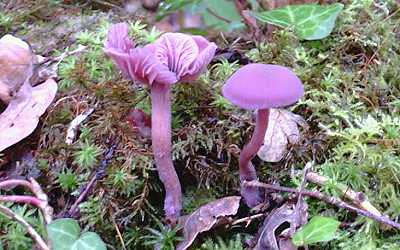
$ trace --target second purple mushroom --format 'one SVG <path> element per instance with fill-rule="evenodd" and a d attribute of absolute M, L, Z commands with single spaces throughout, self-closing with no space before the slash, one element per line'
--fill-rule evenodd
<path fill-rule="evenodd" d="M 242 108 L 249 110 L 257 110 L 256 123 L 253 135 L 249 143 L 245 145 L 240 154 L 239 161 L 239 169 L 241 184 L 244 181 L 250 181 L 257 180 L 257 176 L 255 168 L 251 161 L 263 144 L 265 135 L 268 125 L 269 113 L 269 109 L 287 106 L 292 104 L 299 100 L 304 94 L 303 86 L 301 81 L 292 71 L 285 67 L 277 65 L 263 64 L 248 64 L 237 71 L 229 78 L 223 88 L 223 96 L 234 104 Z M 241 185 L 241 193 L 246 203 L 249 207 L 253 207 L 259 204 L 263 200 L 259 188 L 247 187 Z"/>

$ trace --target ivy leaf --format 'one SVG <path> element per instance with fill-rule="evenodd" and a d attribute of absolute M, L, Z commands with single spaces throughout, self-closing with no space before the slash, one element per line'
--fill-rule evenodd
<path fill-rule="evenodd" d="M 319 216 L 315 216 L 303 227 L 298 231 L 294 235 L 292 241 L 297 246 L 302 246 L 311 244 L 319 242 L 324 242 L 332 240 L 335 236 L 335 234 L 340 224 L 340 222 L 332 218 Z"/>
<path fill-rule="evenodd" d="M 318 40 L 327 37 L 332 32 L 337 17 L 345 5 L 338 3 L 330 5 L 305 4 L 303 5 L 289 5 L 281 8 L 259 13 L 253 13 L 256 18 L 260 21 L 276 25 L 284 28 L 288 27 L 292 27 L 297 35 L 302 39 L 307 40 Z"/>
<path fill-rule="evenodd" d="M 233 1 L 223 0 L 217 0 L 219 1 L 211 0 L 204 0 L 205 8 L 203 11 L 203 19 L 206 25 L 206 26 L 221 30 L 227 31 L 231 31 L 237 29 L 241 29 L 245 27 L 242 18 L 237 10 Z"/>
<path fill-rule="evenodd" d="M 92 232 L 87 232 L 80 235 L 80 228 L 78 223 L 76 220 L 68 218 L 62 218 L 54 221 L 47 226 L 47 231 L 53 247 L 52 250 L 106 250 L 106 245 L 102 240 L 96 233 Z"/>
<path fill-rule="evenodd" d="M 80 228 L 78 223 L 75 219 L 63 218 L 62 219 L 58 219 L 49 224 L 47 227 L 48 234 L 53 246 L 54 250 L 69 250 L 79 236 L 80 232 Z"/>
<path fill-rule="evenodd" d="M 193 4 L 199 1 L 200 0 L 166 0 L 161 2 L 157 10 L 157 14 L 156 19 L 158 21 L 171 14 L 174 12 L 184 8 L 185 7 L 190 4 Z"/>
<path fill-rule="evenodd" d="M 100 237 L 96 233 L 92 232 L 87 232 L 83 234 L 82 234 L 80 238 L 72 245 L 71 250 L 106 250 L 106 247 L 104 243 Z"/>

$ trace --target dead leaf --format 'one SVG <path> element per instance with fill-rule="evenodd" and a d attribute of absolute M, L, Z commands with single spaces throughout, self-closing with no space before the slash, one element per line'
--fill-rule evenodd
<path fill-rule="evenodd" d="M 34 69 L 33 76 L 32 74 L 31 81 L 32 85 L 34 86 L 41 83 L 50 78 L 52 78 L 56 79 L 58 76 L 58 69 L 59 65 L 66 57 L 80 53 L 86 50 L 86 46 L 80 45 L 79 45 L 77 49 L 70 51 L 66 50 L 68 51 L 63 52 L 60 56 L 54 57 L 43 57 L 39 55 L 36 56 L 36 66 Z"/>
<path fill-rule="evenodd" d="M 184 224 L 183 229 L 184 241 L 178 244 L 176 250 L 183 250 L 188 249 L 195 239 L 198 234 L 209 230 L 217 223 L 220 217 L 222 217 L 236 214 L 239 207 L 241 196 L 230 196 L 213 201 L 202 206 L 190 215 L 186 220 Z"/>
<path fill-rule="evenodd" d="M 300 211 L 295 212 L 295 205 L 287 203 L 283 205 L 275 210 L 273 210 L 265 220 L 262 226 L 259 231 L 257 239 L 257 243 L 253 250 L 289 250 L 295 249 L 293 245 L 289 242 L 292 235 L 295 231 L 290 229 L 295 229 L 302 226 L 307 222 L 308 214 L 307 210 L 308 208 L 307 204 L 303 200 L 300 204 Z M 282 227 L 285 223 L 289 225 L 284 230 Z M 282 230 L 281 232 L 277 232 L 278 228 Z"/>
<path fill-rule="evenodd" d="M 259 150 L 257 154 L 259 158 L 264 161 L 271 162 L 277 162 L 283 159 L 287 151 L 288 143 L 293 144 L 297 144 L 300 140 L 300 132 L 298 126 L 307 127 L 305 120 L 300 116 L 292 113 L 292 112 L 282 109 L 271 109 L 270 112 L 268 126 L 264 139 L 264 144 Z"/>
<path fill-rule="evenodd" d="M 28 82 L 25 82 L 17 93 L 14 99 L 12 99 L 4 112 L 0 114 L 0 152 L 10 146 L 18 142 L 32 133 L 36 127 L 39 121 L 39 117 L 44 113 L 55 97 L 57 90 L 57 84 L 53 79 L 49 79 L 43 83 L 33 88 Z"/>
<path fill-rule="evenodd" d="M 34 57 L 35 57 L 27 43 L 20 39 L 11 35 L 4 35 L 0 40 L 0 100 L 7 104 L 13 99 L 16 94 L 25 81 L 29 80 L 33 70 Z"/>

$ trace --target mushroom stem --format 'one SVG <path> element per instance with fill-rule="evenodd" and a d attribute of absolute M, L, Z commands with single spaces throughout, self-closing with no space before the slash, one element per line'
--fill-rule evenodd
<path fill-rule="evenodd" d="M 170 102 L 171 93 L 170 86 L 165 84 L 155 83 L 151 86 L 152 116 L 152 148 L 159 177 L 164 185 L 166 196 L 164 203 L 164 208 L 166 215 L 166 219 L 173 223 L 180 216 L 182 196 L 180 183 L 172 161 L 172 157 L 171 153 L 172 149 L 171 140 L 171 100 Z"/>
<path fill-rule="evenodd" d="M 247 143 L 241 151 L 239 159 L 240 177 L 241 182 L 246 181 L 250 181 L 257 180 L 256 170 L 254 166 L 251 161 L 258 151 L 263 144 L 265 135 L 268 125 L 269 113 L 270 113 L 269 109 L 261 109 L 257 111 L 256 123 L 255 128 L 252 137 L 248 144 Z M 241 193 L 245 200 L 247 205 L 253 207 L 257 205 L 261 202 L 261 194 L 258 188 L 249 187 L 245 187 L 241 186 Z"/>

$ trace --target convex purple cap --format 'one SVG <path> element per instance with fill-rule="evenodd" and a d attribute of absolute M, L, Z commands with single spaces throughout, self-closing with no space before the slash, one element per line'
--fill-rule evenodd
<path fill-rule="evenodd" d="M 296 102 L 304 95 L 304 88 L 300 79 L 289 69 L 280 65 L 262 64 L 248 64 L 235 72 L 227 81 L 222 90 L 223 96 L 236 105 L 249 110 L 275 108 L 287 106 Z"/>

